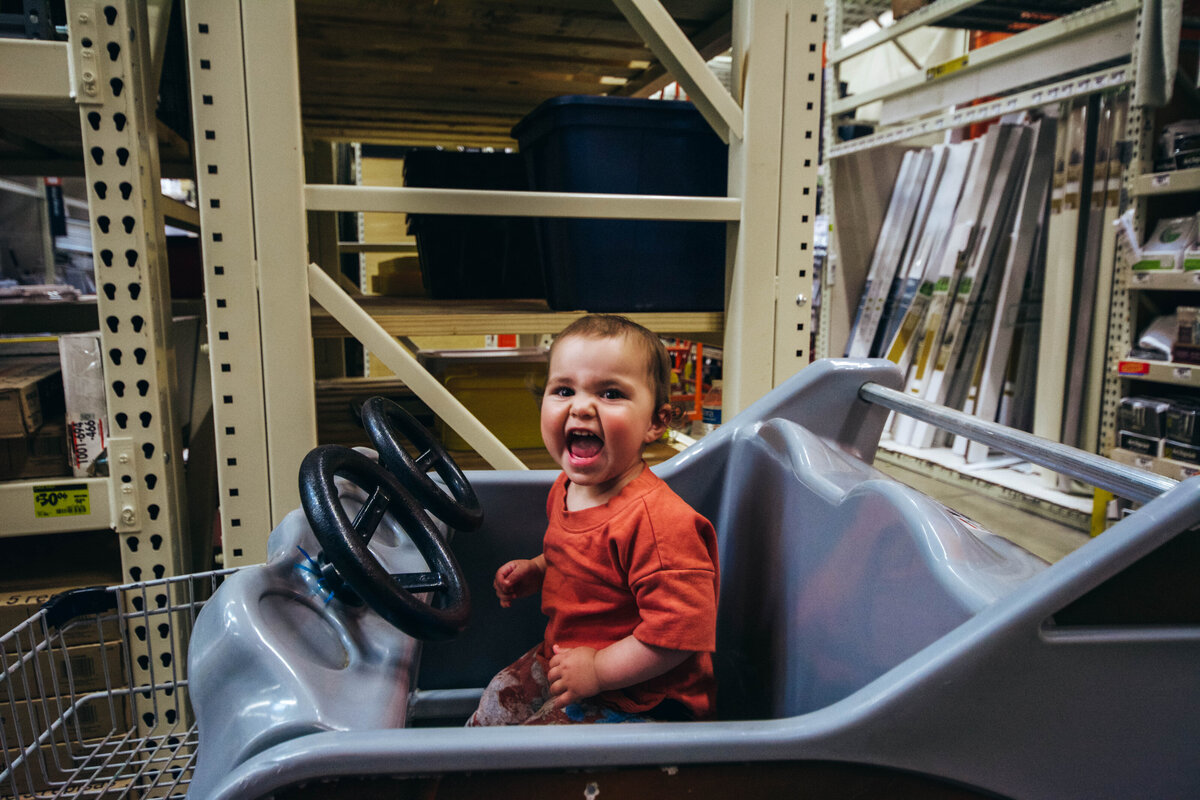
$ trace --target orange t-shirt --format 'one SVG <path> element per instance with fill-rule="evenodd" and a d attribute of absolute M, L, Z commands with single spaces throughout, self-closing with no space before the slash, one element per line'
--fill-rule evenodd
<path fill-rule="evenodd" d="M 575 512 L 566 511 L 567 476 L 561 474 L 550 491 L 547 506 L 549 522 L 543 546 L 547 567 L 542 589 L 542 608 L 549 618 L 542 651 L 549 660 L 553 646 L 588 646 L 599 650 L 632 634 L 644 644 L 694 652 L 670 671 L 644 682 L 598 695 L 600 702 L 626 712 L 645 712 L 669 699 L 681 703 L 695 719 L 705 719 L 713 713 L 715 690 L 711 654 L 715 649 L 719 573 L 716 538 L 713 526 L 647 468 L 607 504 Z"/>

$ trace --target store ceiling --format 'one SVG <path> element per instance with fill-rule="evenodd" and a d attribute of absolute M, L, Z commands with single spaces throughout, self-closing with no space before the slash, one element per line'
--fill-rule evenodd
<path fill-rule="evenodd" d="M 367 0 L 354 4 L 352 13 L 342 0 L 296 0 L 303 119 L 307 134 L 317 138 L 380 143 L 462 145 L 511 145 L 510 127 L 545 99 L 567 94 L 644 94 L 666 81 L 663 69 L 611 0 L 413 0 L 403 3 Z M 675 21 L 707 58 L 728 49 L 732 0 L 663 0 Z"/>

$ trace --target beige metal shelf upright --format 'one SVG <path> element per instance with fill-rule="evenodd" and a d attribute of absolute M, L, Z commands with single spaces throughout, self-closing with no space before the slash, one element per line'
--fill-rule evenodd
<path fill-rule="evenodd" d="M 842 158 L 992 119 L 1004 115 L 1128 85 L 1135 75 L 1130 59 L 1139 47 L 1137 28 L 1144 5 L 1134 0 L 1107 0 L 963 55 L 948 63 L 922 65 L 911 75 L 847 98 L 838 98 L 840 65 L 876 47 L 894 42 L 905 33 L 933 24 L 979 4 L 981 0 L 937 0 L 849 46 L 841 46 L 850 8 L 860 15 L 863 10 L 842 0 L 827 2 L 828 68 L 826 78 L 825 159 L 827 174 L 823 199 L 832 223 L 831 244 L 821 280 L 821 306 L 817 350 L 820 355 L 841 355 L 856 303 L 855 293 L 866 277 L 871 253 L 868 249 L 852 260 L 843 259 L 838 237 L 845 235 L 872 241 L 879 231 L 856 227 L 853 220 L 838 220 L 835 187 Z M 1030 495 L 939 464 L 904 458 L 904 465 L 1023 506 L 1032 511 L 1079 525 L 1086 524 L 1088 513 L 1064 508 L 1032 486 Z M 881 123 L 869 136 L 842 142 L 835 139 L 837 118 L 878 100 L 882 102 Z M 1047 76 L 1033 84 L 1029 76 Z"/>
<path fill-rule="evenodd" d="M 147 7 L 161 13 L 163 5 L 129 0 L 108 0 L 101 4 L 67 1 L 68 42 L 0 40 L 0 102 L 6 107 L 78 111 L 95 268 L 107 407 L 111 428 L 107 441 L 108 477 L 44 479 L 0 484 L 0 536 L 112 530 L 119 539 L 122 581 L 132 583 L 186 574 L 189 570 L 188 517 L 184 501 L 182 436 L 174 404 L 171 308 L 162 215 L 154 99 L 157 94 L 157 75 L 151 48 L 153 37 Z M 155 671 L 180 669 L 156 654 L 178 651 L 179 631 L 165 621 L 142 629 L 146 636 L 132 646 L 131 681 L 149 686 Z M 155 698 L 139 695 L 130 699 L 139 724 L 150 730 L 176 721 L 158 714 Z M 49 493 L 64 493 L 71 503 L 68 515 L 44 515 L 39 500 Z M 151 613 L 169 602 L 164 591 L 133 611 Z"/>
<path fill-rule="evenodd" d="M 114 529 L 121 539 L 122 571 L 125 580 L 136 581 L 186 572 L 186 510 L 183 504 L 181 438 L 169 379 L 171 320 L 160 199 L 154 105 L 146 100 L 155 95 L 147 4 L 113 0 L 102 5 L 68 3 L 69 38 L 67 42 L 2 40 L 0 50 L 5 67 L 3 99 L 6 106 L 77 110 L 82 137 L 94 253 L 109 416 L 114 426 L 108 444 L 111 477 L 8 482 L 0 486 L 0 499 L 5 515 L 4 535 Z M 36 493 L 60 485 L 76 499 L 79 513 L 51 518 L 37 514 Z"/>
<path fill-rule="evenodd" d="M 298 504 L 296 472 L 303 455 L 316 443 L 310 294 L 391 368 L 493 465 L 517 468 L 521 464 L 394 341 L 395 331 L 380 327 L 317 266 L 306 266 L 305 211 L 368 211 L 709 220 L 729 222 L 727 301 L 724 320 L 724 405 L 737 411 L 808 363 L 813 221 L 815 216 L 822 12 L 816 0 L 737 0 L 733 4 L 734 96 L 721 86 L 657 0 L 618 0 L 617 5 L 730 145 L 729 198 L 679 198 L 371 188 L 305 184 L 295 8 L 291 0 L 187 0 L 186 9 L 210 321 L 219 477 L 227 565 L 259 560 L 269 528 Z M 512 324 L 503 310 L 489 317 L 494 332 L 552 333 L 561 323 L 555 316 Z"/>

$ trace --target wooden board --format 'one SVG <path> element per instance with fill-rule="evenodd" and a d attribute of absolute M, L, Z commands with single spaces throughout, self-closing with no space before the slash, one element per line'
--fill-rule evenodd
<path fill-rule="evenodd" d="M 302 111 L 306 133 L 320 139 L 416 145 L 513 146 L 511 127 L 544 100 L 561 95 L 602 94 L 639 95 L 664 82 L 664 69 L 610 0 L 415 0 L 398 4 L 389 0 L 366 0 L 350 5 L 333 0 L 299 0 L 296 5 Z M 729 48 L 732 0 L 666 0 L 664 6 L 702 54 L 710 58 Z"/>

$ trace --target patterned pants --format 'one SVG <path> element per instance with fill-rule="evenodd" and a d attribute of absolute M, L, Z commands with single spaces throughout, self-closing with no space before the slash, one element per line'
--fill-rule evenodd
<path fill-rule="evenodd" d="M 547 677 L 548 663 L 540 654 L 540 643 L 495 676 L 484 691 L 477 709 L 468 721 L 466 726 L 543 725 L 588 723 L 652 722 L 648 717 L 623 712 L 586 701 L 569 704 L 561 708 L 556 708 L 551 697 Z"/>

